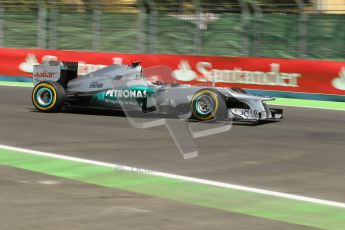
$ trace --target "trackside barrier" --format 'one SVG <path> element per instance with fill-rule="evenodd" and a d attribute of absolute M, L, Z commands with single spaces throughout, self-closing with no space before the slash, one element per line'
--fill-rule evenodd
<path fill-rule="evenodd" d="M 240 87 L 259 94 L 272 96 L 339 101 L 345 101 L 345 62 L 310 60 L 268 58 L 240 57 L 201 56 L 183 55 L 161 54 L 132 54 L 53 50 L 28 49 L 0 48 L 0 75 L 3 79 L 17 81 L 26 81 L 31 77 L 33 69 L 33 65 L 38 64 L 45 60 L 79 61 L 78 74 L 82 75 L 112 64 L 129 63 L 133 61 L 142 61 L 143 68 L 161 65 L 166 65 L 172 69 L 173 77 L 178 81 L 182 83 L 204 85 L 211 84 L 215 81 L 216 86 L 227 87 Z"/>

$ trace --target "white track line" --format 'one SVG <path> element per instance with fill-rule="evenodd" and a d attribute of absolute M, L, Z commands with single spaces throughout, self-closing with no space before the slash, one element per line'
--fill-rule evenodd
<path fill-rule="evenodd" d="M 103 162 L 85 159 L 50 153 L 15 147 L 4 145 L 0 145 L 0 149 L 4 149 L 9 150 L 27 153 L 29 154 L 42 156 L 71 161 L 93 165 L 101 166 L 121 170 L 133 172 L 138 172 L 146 174 L 151 175 L 174 179 L 208 185 L 224 188 L 227 188 L 242 191 L 256 193 L 271 196 L 301 201 L 317 204 L 325 205 L 334 207 L 345 208 L 345 203 L 340 202 L 332 201 L 309 197 L 297 195 L 278 192 L 273 191 L 238 185 L 233 184 L 202 179 L 190 177 L 155 171 L 133 167 Z"/>

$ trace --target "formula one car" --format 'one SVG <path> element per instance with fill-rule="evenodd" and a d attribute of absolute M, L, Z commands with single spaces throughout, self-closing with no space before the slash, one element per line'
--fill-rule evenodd
<path fill-rule="evenodd" d="M 138 61 L 128 65 L 115 64 L 78 77 L 78 62 L 47 61 L 39 65 L 34 66 L 33 78 L 34 88 L 32 92 L 32 102 L 39 111 L 46 112 L 56 112 L 63 108 L 105 108 L 128 111 L 137 111 L 144 113 L 170 114 L 185 118 L 193 118 L 202 121 L 215 119 L 220 120 L 258 121 L 265 120 L 275 120 L 283 118 L 283 110 L 268 108 L 265 101 L 274 100 L 274 98 L 250 95 L 240 88 L 225 88 L 210 86 L 193 86 L 185 84 L 180 84 L 175 81 L 167 67 L 161 66 L 150 68 L 144 70 Z"/>

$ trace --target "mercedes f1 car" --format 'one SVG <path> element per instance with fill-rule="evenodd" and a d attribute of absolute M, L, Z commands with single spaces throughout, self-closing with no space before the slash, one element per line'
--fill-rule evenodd
<path fill-rule="evenodd" d="M 144 70 L 138 61 L 128 65 L 115 64 L 95 71 L 82 76 L 78 76 L 78 62 L 47 61 L 39 65 L 34 66 L 33 77 L 34 88 L 32 92 L 32 102 L 36 109 L 43 112 L 56 112 L 63 108 L 105 108 L 129 111 L 138 111 L 146 113 L 171 114 L 186 118 L 193 118 L 202 121 L 215 119 L 226 120 L 254 121 L 283 119 L 283 110 L 268 108 L 266 101 L 274 100 L 274 98 L 251 95 L 239 88 L 224 88 L 212 86 L 200 86 L 176 83 L 173 78 L 169 69 L 163 66 L 152 67 Z"/>

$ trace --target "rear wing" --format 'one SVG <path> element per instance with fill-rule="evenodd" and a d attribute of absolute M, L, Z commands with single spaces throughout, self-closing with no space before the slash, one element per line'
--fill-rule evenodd
<path fill-rule="evenodd" d="M 76 78 L 77 76 L 78 66 L 78 62 L 71 62 L 49 61 L 45 61 L 41 64 L 37 65 L 34 66 L 33 71 L 33 82 L 34 86 L 43 81 L 54 81 L 59 83 L 65 88 L 67 88 L 67 85 L 70 80 Z"/>

